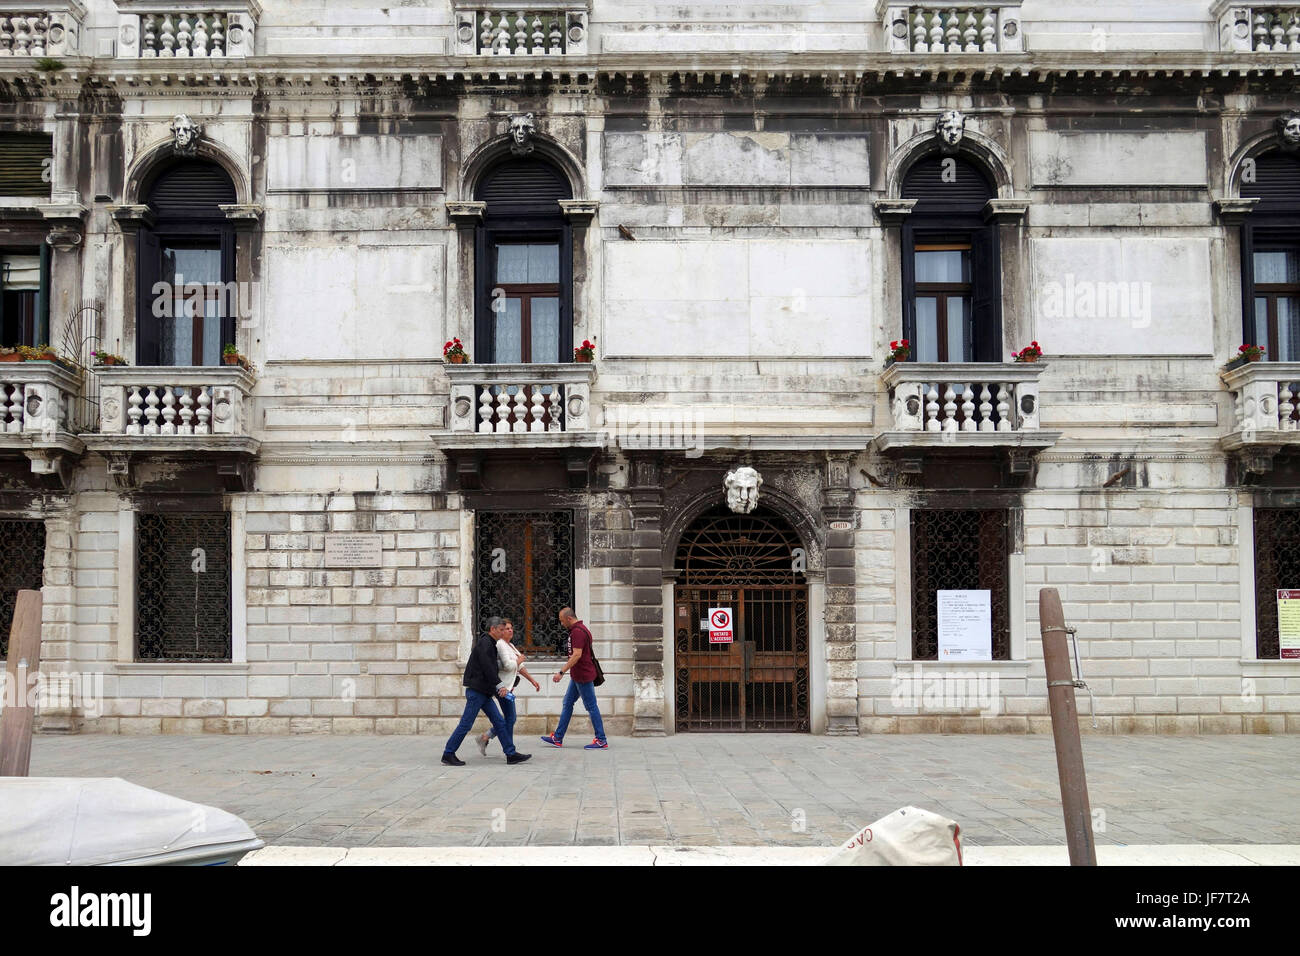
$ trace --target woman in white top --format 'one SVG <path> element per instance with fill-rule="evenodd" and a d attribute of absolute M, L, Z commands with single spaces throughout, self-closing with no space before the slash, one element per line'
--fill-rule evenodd
<path fill-rule="evenodd" d="M 502 626 L 505 630 L 505 637 L 497 640 L 496 645 L 498 660 L 498 688 L 506 687 L 512 692 L 518 684 L 521 677 L 531 683 L 536 691 L 540 691 L 540 685 L 527 671 L 522 662 L 526 656 L 512 643 L 513 633 L 513 623 L 506 618 Z M 505 721 L 512 731 L 518 715 L 515 701 L 507 697 L 497 697 Z M 491 728 L 477 739 L 481 754 L 485 755 L 488 744 L 496 735 L 495 730 Z"/>

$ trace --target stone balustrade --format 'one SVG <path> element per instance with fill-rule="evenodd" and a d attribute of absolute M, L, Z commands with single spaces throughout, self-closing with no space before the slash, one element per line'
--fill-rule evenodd
<path fill-rule="evenodd" d="M 588 363 L 539 365 L 447 365 L 447 373 L 451 383 L 449 428 L 454 433 L 537 435 L 546 433 L 587 431 L 591 429 L 591 382 L 594 377 L 594 367 Z"/>
<path fill-rule="evenodd" d="M 1022 52 L 1024 47 L 1020 21 L 1020 3 L 926 3 L 905 5 L 887 4 L 884 11 L 884 26 L 887 48 L 894 53 L 981 53 Z"/>
<path fill-rule="evenodd" d="M 36 10 L 31 12 L 7 13 L 0 15 L 0 57 L 23 57 L 40 58 L 74 54 L 78 53 L 78 38 L 80 30 L 80 21 L 72 10 Z"/>
<path fill-rule="evenodd" d="M 1300 4 L 1241 5 L 1220 3 L 1216 6 L 1219 22 L 1220 46 L 1222 50 L 1250 52 L 1300 52 Z"/>
<path fill-rule="evenodd" d="M 0 363 L 0 434 L 53 441 L 61 431 L 68 431 L 70 403 L 79 391 L 79 375 L 53 362 Z"/>
<path fill-rule="evenodd" d="M 1230 431 L 1237 440 L 1248 443 L 1256 441 L 1271 442 L 1287 438 L 1300 441 L 1300 362 L 1252 362 L 1224 372 L 1221 377 L 1232 394 L 1234 402 L 1234 421 Z"/>
<path fill-rule="evenodd" d="M 121 58 L 200 59 L 243 58 L 254 55 L 254 14 L 246 8 L 213 7 L 204 9 L 166 10 L 148 10 L 119 16 L 117 56 Z"/>
<path fill-rule="evenodd" d="M 554 56 L 585 53 L 587 49 L 588 15 L 585 3 L 567 3 L 538 8 L 485 8 L 457 5 L 455 49 L 458 54 L 492 56 Z"/>
<path fill-rule="evenodd" d="M 959 438 L 964 433 L 1000 433 L 1036 430 L 1040 427 L 1038 378 L 1044 367 L 1041 363 L 974 363 L 952 364 L 902 362 L 890 366 L 882 376 L 889 388 L 894 431 L 942 433 Z"/>
<path fill-rule="evenodd" d="M 248 436 L 248 411 L 254 379 L 251 373 L 238 366 L 221 367 L 115 367 L 100 370 L 100 435 L 142 436 L 180 441 L 203 436 Z"/>

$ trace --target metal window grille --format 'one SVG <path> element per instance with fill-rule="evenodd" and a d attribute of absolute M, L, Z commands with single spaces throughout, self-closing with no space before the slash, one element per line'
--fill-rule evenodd
<path fill-rule="evenodd" d="M 475 633 L 484 633 L 484 621 L 492 615 L 510 619 L 515 627 L 514 642 L 529 655 L 563 656 L 568 635 L 558 621 L 558 611 L 574 602 L 574 519 L 571 511 L 512 512 L 508 511 L 480 511 L 476 513 Z"/>
<path fill-rule="evenodd" d="M 991 591 L 992 655 L 994 660 L 1010 660 L 1009 587 L 1009 513 L 1004 510 L 912 510 L 911 526 L 913 639 L 913 657 L 917 660 L 938 660 L 937 590 L 987 590 Z"/>
<path fill-rule="evenodd" d="M 136 624 L 137 656 L 140 661 L 229 661 L 231 657 L 231 573 L 229 513 L 139 513 L 136 517 Z"/>
<path fill-rule="evenodd" d="M 42 520 L 0 520 L 0 629 L 0 658 L 6 658 L 18 590 L 38 590 L 42 587 L 45 544 L 45 526 Z"/>
<path fill-rule="evenodd" d="M 1300 590 L 1300 508 L 1255 508 L 1254 513 L 1257 655 L 1258 659 L 1280 659 L 1279 625 L 1276 590 Z"/>
<path fill-rule="evenodd" d="M 675 639 L 676 728 L 681 731 L 806 731 L 810 728 L 808 590 L 801 573 L 795 571 L 795 550 L 801 547 L 798 537 L 780 517 L 760 511 L 740 516 L 720 507 L 700 517 L 682 538 L 675 565 L 682 571 L 675 592 Z M 725 607 L 732 610 L 734 639 L 730 644 L 711 644 L 707 624 L 710 608 Z"/>

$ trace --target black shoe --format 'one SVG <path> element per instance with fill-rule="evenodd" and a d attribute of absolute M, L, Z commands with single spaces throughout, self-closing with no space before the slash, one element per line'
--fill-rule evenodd
<path fill-rule="evenodd" d="M 511 765 L 517 764 L 525 762 L 531 758 L 530 754 L 517 753 L 508 755 L 506 759 L 507 763 Z"/>
<path fill-rule="evenodd" d="M 465 766 L 465 762 L 456 757 L 455 753 L 444 753 L 441 760 L 441 763 L 448 766 Z"/>

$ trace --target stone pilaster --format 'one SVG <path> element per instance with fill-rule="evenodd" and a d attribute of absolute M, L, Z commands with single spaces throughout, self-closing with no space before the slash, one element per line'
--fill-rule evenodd
<path fill-rule="evenodd" d="M 72 650 L 75 637 L 76 591 L 74 576 L 74 560 L 76 552 L 77 520 L 69 509 L 45 517 L 46 542 L 42 580 L 41 669 L 44 691 L 39 702 L 37 729 L 43 733 L 78 733 L 82 724 L 83 693 L 94 693 L 95 680 L 77 672 L 82 665 L 73 656 Z M 97 710 L 103 701 L 94 700 L 91 705 Z"/>
<path fill-rule="evenodd" d="M 632 483 L 629 489 L 633 518 L 632 565 L 634 662 L 633 666 L 634 736 L 663 736 L 665 732 L 665 704 L 663 612 L 662 529 L 663 507 L 662 468 L 657 459 L 639 458 L 632 461 Z"/>
<path fill-rule="evenodd" d="M 857 735 L 859 731 L 855 609 L 856 599 L 856 578 L 854 540 L 855 512 L 849 474 L 850 455 L 828 455 L 822 509 L 823 522 L 827 530 L 825 557 L 826 576 L 825 617 L 827 672 L 827 735 Z"/>

